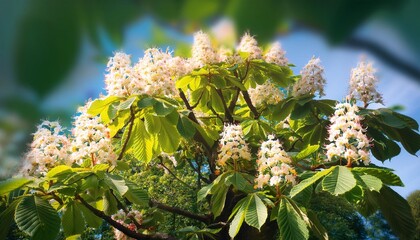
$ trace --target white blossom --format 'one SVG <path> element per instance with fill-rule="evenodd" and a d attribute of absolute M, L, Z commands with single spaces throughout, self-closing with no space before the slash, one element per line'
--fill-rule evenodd
<path fill-rule="evenodd" d="M 223 167 L 228 163 L 232 165 L 235 161 L 236 162 L 243 160 L 251 160 L 251 154 L 247 144 L 244 139 L 242 129 L 240 125 L 228 124 L 224 126 L 219 143 L 220 148 L 219 149 L 218 159 L 216 163 L 218 166 Z"/>
<path fill-rule="evenodd" d="M 321 62 L 319 58 L 312 57 L 312 58 L 305 67 L 301 70 L 301 78 L 295 84 L 293 90 L 293 96 L 301 96 L 307 94 L 314 94 L 318 92 L 320 97 L 324 95 L 324 86 L 326 81 L 323 76 L 324 69 L 319 62 Z"/>
<path fill-rule="evenodd" d="M 217 63 L 218 61 L 218 56 L 215 49 L 213 47 L 210 40 L 209 36 L 205 33 L 201 31 L 200 31 L 194 34 L 194 40 L 192 48 L 192 59 L 194 67 L 197 68 L 203 67 L 204 65 Z"/>
<path fill-rule="evenodd" d="M 281 44 L 278 42 L 274 42 L 270 47 L 268 51 L 263 57 L 266 62 L 276 64 L 280 66 L 287 66 L 288 62 L 288 60 L 285 56 L 285 54 L 286 52 L 281 48 Z"/>
<path fill-rule="evenodd" d="M 280 91 L 281 90 L 268 80 L 264 83 L 265 84 L 259 85 L 258 84 L 256 88 L 250 88 L 248 91 L 249 95 L 254 106 L 259 107 L 263 105 L 263 104 L 274 105 L 278 103 L 284 98 L 284 94 Z"/>
<path fill-rule="evenodd" d="M 351 70 L 350 83 L 350 87 L 349 94 L 350 98 L 356 99 L 362 101 L 366 105 L 370 103 L 382 103 L 383 105 L 383 100 L 381 94 L 377 92 L 376 87 L 378 80 L 377 76 L 375 75 L 376 71 L 371 62 L 367 63 L 363 60 L 358 63 L 357 67 Z"/>
<path fill-rule="evenodd" d="M 330 119 L 331 124 L 328 131 L 329 133 L 328 141 L 331 143 L 326 146 L 327 162 L 337 158 L 345 159 L 350 164 L 354 162 L 358 165 L 361 161 L 366 165 L 368 165 L 370 161 L 369 152 L 370 141 L 364 132 L 366 131 L 361 124 L 361 117 L 357 113 L 359 110 L 357 106 L 347 102 L 343 103 L 336 104 L 334 115 Z"/>
<path fill-rule="evenodd" d="M 274 135 L 269 135 L 268 140 L 262 143 L 258 154 L 258 158 L 257 162 L 258 166 L 258 175 L 255 181 L 257 183 L 257 187 L 260 188 L 267 184 L 271 186 L 279 185 L 281 183 L 285 183 L 296 184 L 296 172 L 292 166 L 290 166 L 291 162 L 291 159 L 285 151 L 283 150 L 282 146 L 278 140 L 276 140 Z"/>
<path fill-rule="evenodd" d="M 109 59 L 107 66 L 107 72 L 108 72 L 105 76 L 105 88 L 107 91 L 108 95 L 113 95 L 122 97 L 127 96 L 131 94 L 130 84 L 132 80 L 132 71 L 130 55 L 128 55 L 122 52 L 116 52 L 114 56 Z"/>
<path fill-rule="evenodd" d="M 252 36 L 248 33 L 247 33 L 243 36 L 242 36 L 241 40 L 237 49 L 238 52 L 245 52 L 250 54 L 248 58 L 248 59 L 252 60 L 253 59 L 261 59 L 262 57 L 262 51 L 260 47 L 259 48 L 258 43 L 253 36 Z"/>
<path fill-rule="evenodd" d="M 31 143 L 29 152 L 25 156 L 25 162 L 20 172 L 25 175 L 41 177 L 39 176 L 45 176 L 49 169 L 61 164 L 67 164 L 69 157 L 69 148 L 70 144 L 68 138 L 63 134 L 63 129 L 58 122 L 43 121 L 37 128 L 37 131 L 32 135 L 34 135 L 32 143 Z"/>
<path fill-rule="evenodd" d="M 92 116 L 87 113 L 87 110 L 90 104 L 90 102 L 77 110 L 79 115 L 75 118 L 74 127 L 72 131 L 74 138 L 71 144 L 72 148 L 71 161 L 81 165 L 86 158 L 90 158 L 93 164 L 108 163 L 112 165 L 116 164 L 117 156 L 113 150 L 113 146 L 110 137 L 110 131 L 101 121 L 99 116 Z"/>

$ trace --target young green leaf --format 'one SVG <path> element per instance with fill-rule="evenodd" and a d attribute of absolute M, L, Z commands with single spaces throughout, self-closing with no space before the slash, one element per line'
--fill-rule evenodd
<path fill-rule="evenodd" d="M 353 175 L 353 174 L 347 167 L 343 166 L 338 166 L 334 168 L 332 172 L 325 177 L 322 182 L 322 186 L 323 190 L 327 191 L 334 195 L 339 195 L 349 191 L 356 186 L 356 180 Z"/>

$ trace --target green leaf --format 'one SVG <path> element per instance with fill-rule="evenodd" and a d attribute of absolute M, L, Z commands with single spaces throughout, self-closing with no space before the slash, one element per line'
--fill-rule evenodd
<path fill-rule="evenodd" d="M 118 210 L 118 206 L 117 201 L 110 191 L 111 190 L 108 190 L 104 192 L 103 199 L 103 210 L 105 214 L 110 215 L 111 215 L 117 212 Z"/>
<path fill-rule="evenodd" d="M 116 96 L 110 96 L 104 99 L 96 99 L 96 100 L 92 102 L 87 111 L 88 114 L 95 116 L 100 114 L 104 111 L 108 111 L 107 110 L 111 105 L 111 104 L 120 100 L 120 98 Z"/>
<path fill-rule="evenodd" d="M 161 122 L 161 130 L 159 134 L 158 135 L 158 141 L 163 151 L 167 153 L 171 153 L 176 151 L 180 142 L 180 135 L 177 130 L 175 125 L 171 123 L 168 120 L 164 119 Z"/>
<path fill-rule="evenodd" d="M 57 166 L 48 171 L 46 177 L 50 179 L 55 178 L 60 176 L 65 175 L 72 172 L 71 167 L 70 167 L 66 165 L 61 165 Z"/>
<path fill-rule="evenodd" d="M 178 131 L 184 138 L 189 139 L 190 139 L 195 135 L 196 131 L 196 130 L 191 120 L 186 117 L 181 116 L 179 120 L 178 119 L 177 128 Z"/>
<path fill-rule="evenodd" d="M 129 189 L 125 194 L 124 197 L 125 197 L 131 202 L 135 204 L 144 206 L 148 206 L 149 202 L 149 199 L 147 191 L 144 190 L 139 188 L 136 184 L 132 182 L 126 181 L 127 185 Z"/>
<path fill-rule="evenodd" d="M 225 184 L 225 180 L 231 173 L 226 172 L 218 177 L 213 183 L 213 187 L 211 189 L 211 195 L 212 193 L 211 202 L 211 210 L 214 216 L 214 218 L 218 217 L 221 213 L 225 205 L 226 197 L 227 193 L 229 189 L 229 186 Z"/>
<path fill-rule="evenodd" d="M 245 208 L 246 208 L 245 204 L 243 204 L 239 207 L 238 211 L 232 221 L 229 228 L 229 235 L 232 239 L 233 238 L 236 236 L 240 229 L 245 218 Z"/>
<path fill-rule="evenodd" d="M 327 230 L 324 227 L 319 220 L 316 213 L 314 211 L 308 210 L 307 215 L 308 218 L 310 222 L 310 224 L 309 226 L 313 234 L 319 239 L 323 240 L 327 240 L 329 239 Z"/>
<path fill-rule="evenodd" d="M 155 116 L 147 113 L 147 114 L 144 115 L 144 121 L 145 127 L 148 133 L 153 134 L 157 134 L 159 133 L 161 128 L 161 124 L 160 117 Z"/>
<path fill-rule="evenodd" d="M 404 186 L 399 176 L 398 176 L 391 171 L 387 169 L 375 168 L 359 167 L 355 167 L 351 170 L 354 171 L 364 173 L 374 176 L 378 178 L 385 184 L 393 186 Z"/>
<path fill-rule="evenodd" d="M 332 168 L 331 168 L 318 172 L 313 176 L 302 181 L 298 184 L 293 187 L 290 192 L 290 196 L 293 197 L 295 196 L 302 191 L 313 184 L 320 179 L 331 172 L 334 168 L 333 166 Z"/>
<path fill-rule="evenodd" d="M 19 229 L 31 236 L 35 240 L 54 240 L 59 232 L 60 228 L 60 218 L 54 208 L 45 200 L 39 197 L 35 196 L 27 196 L 17 205 L 15 216 L 15 220 Z"/>
<path fill-rule="evenodd" d="M 102 223 L 102 219 L 93 214 L 92 212 L 83 205 L 78 203 L 79 202 L 75 202 L 76 204 L 76 208 L 80 209 L 86 222 L 88 226 L 94 228 L 98 228 Z"/>
<path fill-rule="evenodd" d="M 132 105 L 137 99 L 137 96 L 132 96 L 134 97 L 131 97 L 124 101 L 119 104 L 117 108 L 119 110 L 124 110 L 129 109 Z"/>
<path fill-rule="evenodd" d="M 296 103 L 297 102 L 293 99 L 286 99 L 281 102 L 281 103 L 274 106 L 273 114 L 272 115 L 272 119 L 276 121 L 282 121 L 288 117 L 293 109 Z"/>
<path fill-rule="evenodd" d="M 110 136 L 111 138 L 115 136 L 126 124 L 130 119 L 131 118 L 131 114 L 130 110 L 122 110 L 124 111 L 119 111 L 117 116 L 113 120 L 112 122 L 107 125 L 110 130 Z"/>
<path fill-rule="evenodd" d="M 310 145 L 308 146 L 297 154 L 295 157 L 297 160 L 300 160 L 305 158 L 311 154 L 315 152 L 319 149 L 320 146 L 318 145 Z"/>
<path fill-rule="evenodd" d="M 0 228 L 0 239 L 6 239 L 7 236 L 9 232 L 11 226 L 13 225 L 15 216 L 15 211 L 18 204 L 20 203 L 21 199 L 16 199 L 18 200 L 14 200 L 5 210 L 0 213 L 0 223 L 1 221 Z"/>
<path fill-rule="evenodd" d="M 252 192 L 253 190 L 253 188 L 249 182 L 243 177 L 241 173 L 237 172 L 234 172 L 234 173 L 226 178 L 226 183 L 232 184 L 235 188 L 241 191 L 246 192 Z"/>
<path fill-rule="evenodd" d="M 201 188 L 197 193 L 197 202 L 201 201 L 202 200 L 209 194 L 210 194 L 212 187 L 213 187 L 213 183 L 208 185 L 207 185 Z"/>
<path fill-rule="evenodd" d="M 336 196 L 344 193 L 348 191 L 349 191 L 356 186 L 356 180 L 354 177 L 352 173 L 347 167 L 343 166 L 336 166 L 338 167 L 334 167 L 333 171 L 323 179 L 322 184 L 322 189 Z"/>
<path fill-rule="evenodd" d="M 33 181 L 25 178 L 12 178 L 1 182 L 0 183 L 0 196 L 4 195 L 16 189 L 18 189 L 22 187 L 31 182 Z"/>
<path fill-rule="evenodd" d="M 249 225 L 260 230 L 260 229 L 265 222 L 268 216 L 267 209 L 267 208 L 259 197 L 255 193 L 249 196 L 251 196 L 251 197 L 248 203 L 245 216 L 245 222 Z"/>
<path fill-rule="evenodd" d="M 126 149 L 131 149 L 134 155 L 134 157 L 141 161 L 143 161 L 147 163 L 151 161 L 154 155 L 153 149 L 155 142 L 154 144 L 155 139 L 152 135 L 148 134 L 145 128 L 144 123 L 144 122 L 140 120 L 142 119 L 136 118 L 134 122 L 134 125 L 132 131 L 131 136 L 128 143 L 128 148 Z"/>
<path fill-rule="evenodd" d="M 371 191 L 375 191 L 379 192 L 382 187 L 382 181 L 378 178 L 374 176 L 366 174 L 355 172 L 354 171 L 354 175 L 358 183 L 359 184 L 363 186 L 365 188 Z"/>
<path fill-rule="evenodd" d="M 121 177 L 117 175 L 113 175 L 108 173 L 106 173 L 106 176 L 104 180 L 105 184 L 111 189 L 115 192 L 118 192 L 122 197 L 129 189 L 124 179 Z"/>
<path fill-rule="evenodd" d="M 387 186 L 383 186 L 379 193 L 375 192 L 371 192 L 375 201 L 392 230 L 397 234 L 400 239 L 412 239 L 415 233 L 416 229 L 416 224 L 412 212 L 411 208 L 407 201 L 397 193 Z"/>
<path fill-rule="evenodd" d="M 66 205 L 66 208 L 62 216 L 62 224 L 65 235 L 66 236 L 70 236 L 83 233 L 85 229 L 85 221 L 82 214 L 81 210 L 78 208 L 74 202 L 71 202 Z"/>
<path fill-rule="evenodd" d="M 280 207 L 278 212 L 277 221 L 280 232 L 280 239 L 288 240 L 292 240 L 297 239 L 295 240 L 308 239 L 309 237 L 309 232 L 307 228 L 306 224 L 299 214 L 289 202 L 286 198 L 282 198 L 280 202 Z"/>
<path fill-rule="evenodd" d="M 212 87 L 210 90 L 210 102 L 211 106 L 215 111 L 219 113 L 223 113 L 225 111 L 222 99 L 221 98 L 217 92 L 215 88 Z"/>
<path fill-rule="evenodd" d="M 169 104 L 165 102 L 157 101 L 153 106 L 155 112 L 157 116 L 166 116 L 170 114 L 171 113 L 176 110 L 176 108 Z"/>
<path fill-rule="evenodd" d="M 193 81 L 195 80 L 195 77 L 192 77 L 191 75 L 187 75 L 181 78 L 176 81 L 176 88 L 180 88 L 181 89 L 186 90 L 188 85 Z"/>

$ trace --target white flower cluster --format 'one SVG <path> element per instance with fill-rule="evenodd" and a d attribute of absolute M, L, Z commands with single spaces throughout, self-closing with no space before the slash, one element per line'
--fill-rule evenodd
<path fill-rule="evenodd" d="M 272 105 L 274 105 L 278 103 L 284 98 L 284 94 L 272 83 L 268 80 L 263 84 L 261 85 L 257 85 L 257 87 L 248 89 L 248 92 L 254 106 L 259 107 L 265 104 Z"/>
<path fill-rule="evenodd" d="M 113 95 L 123 97 L 131 94 L 129 87 L 131 83 L 132 79 L 132 71 L 130 55 L 121 52 L 117 52 L 114 56 L 109 59 L 107 66 L 107 70 L 108 74 L 105 75 L 105 81 L 106 89 L 109 95 Z"/>
<path fill-rule="evenodd" d="M 73 133 L 74 138 L 71 144 L 72 148 L 71 161 L 81 165 L 86 158 L 90 158 L 93 165 L 103 163 L 108 163 L 114 165 L 116 164 L 117 155 L 114 152 L 109 133 L 109 129 L 100 121 L 100 117 L 96 116 L 91 116 L 86 112 L 90 104 L 89 102 L 83 107 L 79 107 L 78 112 L 80 115 L 75 118 Z"/>
<path fill-rule="evenodd" d="M 232 159 L 233 163 L 243 160 L 251 160 L 251 154 L 247 144 L 244 139 L 242 128 L 240 125 L 228 124 L 224 126 L 224 127 L 219 144 L 220 148 L 218 156 L 218 159 L 216 163 L 218 166 L 223 167 Z"/>
<path fill-rule="evenodd" d="M 274 42 L 270 47 L 268 51 L 263 57 L 264 60 L 269 63 L 273 63 L 278 65 L 281 66 L 285 66 L 288 64 L 288 60 L 285 56 L 285 54 L 286 52 L 281 48 L 281 44 L 278 42 Z"/>
<path fill-rule="evenodd" d="M 269 135 L 268 140 L 262 143 L 258 156 L 257 165 L 258 163 L 258 170 L 259 174 L 255 181 L 257 183 L 257 187 L 260 188 L 267 184 L 271 186 L 279 185 L 281 183 L 285 183 L 296 184 L 296 172 L 294 168 L 290 166 L 291 160 L 287 153 L 283 149 L 281 144 L 276 140 L 274 135 Z"/>
<path fill-rule="evenodd" d="M 357 115 L 358 107 L 347 102 L 343 103 L 336 104 L 334 115 L 330 119 L 331 124 L 328 131 L 329 135 L 328 139 L 330 143 L 326 146 L 327 154 L 327 161 L 331 161 L 335 158 L 339 158 L 346 159 L 349 165 L 354 162 L 358 164 L 361 160 L 366 165 L 368 165 L 370 161 L 369 151 L 370 141 L 365 134 L 365 130 L 360 123 L 361 117 Z"/>
<path fill-rule="evenodd" d="M 319 58 L 312 57 L 312 58 L 305 67 L 301 70 L 301 79 L 295 83 L 293 90 L 293 96 L 298 97 L 296 96 L 301 96 L 307 94 L 314 94 L 318 92 L 320 97 L 324 95 L 324 86 L 326 82 L 323 76 L 324 69 L 319 62 L 321 62 Z"/>
<path fill-rule="evenodd" d="M 132 231 L 136 231 L 136 225 L 133 223 L 132 218 L 134 218 L 136 222 L 140 224 L 141 225 L 143 221 L 143 215 L 137 210 L 132 210 L 127 213 L 120 209 L 117 213 L 111 216 L 113 220 L 117 221 L 119 223 L 128 228 Z M 134 240 L 134 239 L 127 236 L 122 232 L 115 228 L 114 229 L 114 235 L 116 240 Z"/>
<path fill-rule="evenodd" d="M 58 122 L 43 121 L 38 127 L 34 135 L 33 141 L 30 146 L 30 151 L 26 155 L 24 164 L 20 172 L 25 175 L 36 176 L 38 177 L 45 176 L 48 170 L 60 164 L 64 164 L 68 161 L 69 155 L 69 149 L 70 143 L 67 137 L 63 133 L 63 129 Z"/>
<path fill-rule="evenodd" d="M 377 92 L 376 87 L 378 80 L 377 76 L 375 75 L 376 71 L 371 62 L 367 63 L 363 60 L 358 63 L 357 67 L 351 70 L 350 83 L 350 89 L 349 94 L 350 98 L 356 99 L 362 101 L 366 105 L 370 103 L 383 103 L 381 94 Z"/>
<path fill-rule="evenodd" d="M 194 34 L 194 41 L 192 47 L 192 59 L 195 68 L 198 68 L 202 67 L 207 64 L 213 64 L 217 62 L 219 57 L 216 52 L 211 43 L 209 36 L 201 31 L 200 31 Z"/>
<path fill-rule="evenodd" d="M 262 51 L 260 47 L 259 48 L 258 43 L 253 36 L 252 36 L 248 33 L 246 33 L 241 39 L 241 40 L 237 49 L 238 52 L 245 52 L 250 54 L 248 58 L 249 60 L 256 59 L 261 59 L 262 57 Z"/>
<path fill-rule="evenodd" d="M 114 57 L 110 58 L 107 69 L 108 73 L 105 77 L 106 89 L 109 95 L 124 97 L 134 94 L 163 95 L 170 97 L 176 95 L 175 79 L 191 71 L 191 67 L 187 60 L 179 57 L 172 57 L 171 53 L 155 48 L 150 48 L 145 51 L 143 57 L 133 66 L 131 66 L 130 56 L 121 52 L 117 52 Z"/>

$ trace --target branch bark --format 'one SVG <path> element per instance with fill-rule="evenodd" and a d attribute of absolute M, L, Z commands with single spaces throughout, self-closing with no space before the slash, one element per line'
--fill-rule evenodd
<path fill-rule="evenodd" d="M 176 240 L 176 238 L 167 234 L 161 233 L 156 233 L 152 235 L 148 235 L 136 232 L 131 230 L 118 222 L 114 220 L 103 212 L 93 207 L 87 202 L 79 195 L 76 195 L 75 198 L 81 202 L 85 207 L 98 217 L 102 218 L 104 220 L 112 226 L 122 232 L 126 235 L 133 238 L 143 240 L 150 240 L 161 239 L 172 240 Z"/>
<path fill-rule="evenodd" d="M 209 223 L 211 219 L 210 216 L 206 215 L 199 215 L 185 210 L 180 208 L 176 207 L 169 206 L 151 199 L 149 205 L 152 206 L 156 207 L 162 210 L 164 210 L 169 212 L 174 213 L 193 219 L 200 221 L 207 224 Z"/>
<path fill-rule="evenodd" d="M 253 105 L 249 95 L 247 91 L 241 91 L 245 101 L 250 109 L 253 113 L 254 114 L 254 118 L 257 119 L 259 118 L 259 114 L 257 110 L 254 105 Z"/>

